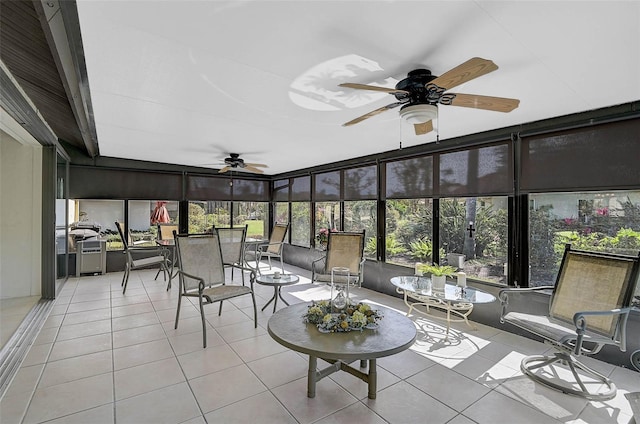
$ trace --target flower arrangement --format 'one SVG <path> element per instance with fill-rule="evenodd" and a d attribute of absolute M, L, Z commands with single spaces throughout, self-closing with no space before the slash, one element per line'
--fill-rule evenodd
<path fill-rule="evenodd" d="M 377 321 L 382 319 L 382 315 L 377 310 L 373 310 L 369 305 L 362 303 L 347 306 L 343 312 L 335 313 L 331 313 L 331 302 L 327 300 L 316 301 L 312 302 L 304 316 L 304 321 L 316 325 L 319 331 L 324 332 L 348 332 L 354 330 L 373 329 L 377 328 Z"/>
<path fill-rule="evenodd" d="M 326 244 L 328 242 L 328 238 L 330 230 L 326 228 L 321 228 L 316 236 L 316 240 L 322 245 Z"/>

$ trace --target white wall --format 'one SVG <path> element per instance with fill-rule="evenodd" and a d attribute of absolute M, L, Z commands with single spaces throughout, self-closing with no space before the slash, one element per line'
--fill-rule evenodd
<path fill-rule="evenodd" d="M 41 287 L 42 177 L 42 147 L 18 142 L 15 138 L 4 131 L 0 129 L 0 299 L 8 298 L 41 295 Z"/>

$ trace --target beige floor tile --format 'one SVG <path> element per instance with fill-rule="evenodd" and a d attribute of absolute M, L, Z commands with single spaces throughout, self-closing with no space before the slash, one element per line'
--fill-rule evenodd
<path fill-rule="evenodd" d="M 120 370 L 114 373 L 115 391 L 116 400 L 120 400 L 186 381 L 185 377 L 175 357 L 174 357 Z"/>
<path fill-rule="evenodd" d="M 47 424 L 114 424 L 114 407 L 112 403 L 62 417 L 58 419 L 47 421 Z"/>
<path fill-rule="evenodd" d="M 113 345 L 114 349 L 127 346 L 163 339 L 166 337 L 164 330 L 159 323 L 150 325 L 137 327 L 118 331 L 114 329 L 113 336 Z"/>
<path fill-rule="evenodd" d="M 116 402 L 116 423 L 121 424 L 162 424 L 181 423 L 202 416 L 201 412 L 189 387 L 186 383 L 180 383 L 175 385 L 152 391 Z"/>
<path fill-rule="evenodd" d="M 73 303 L 69 304 L 67 312 L 70 313 L 79 312 L 98 309 L 110 308 L 110 299 L 102 299 L 98 300 L 77 303 Z"/>
<path fill-rule="evenodd" d="M 430 424 L 445 423 L 457 415 L 457 412 L 406 382 L 403 381 L 379 391 L 376 400 L 367 399 L 363 402 L 390 423 L 406 424 L 415 423 L 423 423 L 426 415 Z"/>
<path fill-rule="evenodd" d="M 288 383 L 306 376 L 308 372 L 308 362 L 299 355 L 289 350 L 259 359 L 252 362 L 248 363 L 249 367 L 267 387 L 272 388 Z"/>
<path fill-rule="evenodd" d="M 174 354 L 169 343 L 166 339 L 159 340 L 132 345 L 116 349 L 113 349 L 114 367 L 115 371 L 156 361 L 173 357 Z"/>
<path fill-rule="evenodd" d="M 60 360 L 47 363 L 37 388 L 42 388 L 56 385 L 84 378 L 111 372 L 113 371 L 113 365 L 112 352 L 108 350 Z"/>
<path fill-rule="evenodd" d="M 0 422 L 3 424 L 21 424 L 25 413 L 29 404 L 31 397 L 30 392 L 29 394 L 21 393 L 15 394 L 5 394 L 0 400 Z"/>
<path fill-rule="evenodd" d="M 356 398 L 362 401 L 368 397 L 368 384 L 362 380 L 345 372 L 339 372 L 331 374 L 330 378 L 336 382 Z M 379 391 L 400 381 L 400 378 L 381 367 L 377 366 L 377 390 Z M 359 368 L 359 361 L 350 364 L 364 372 L 368 372 L 368 368 Z"/>
<path fill-rule="evenodd" d="M 21 365 L 22 366 L 30 366 L 39 364 L 43 364 L 49 359 L 53 344 L 49 343 L 44 343 L 46 344 L 32 345 L 29 349 L 29 351 L 26 356 Z"/>
<path fill-rule="evenodd" d="M 259 326 L 256 329 L 253 321 L 245 321 L 244 322 L 223 326 L 216 327 L 217 332 L 224 338 L 227 343 L 231 343 L 242 340 L 258 336 L 267 334 L 266 330 Z"/>
<path fill-rule="evenodd" d="M 227 344 L 217 346 L 209 346 L 205 349 L 200 350 L 183 355 L 177 357 L 186 376 L 189 380 L 215 372 L 242 364 L 242 360 Z"/>
<path fill-rule="evenodd" d="M 106 320 L 111 318 L 111 309 L 107 308 L 99 309 L 73 313 L 67 313 L 62 324 L 64 326 L 84 323 L 92 321 Z"/>
<path fill-rule="evenodd" d="M 311 423 L 328 416 L 357 402 L 357 399 L 351 395 L 331 379 L 327 378 L 320 380 L 316 385 L 316 396 L 312 398 L 307 397 L 307 378 L 302 378 L 275 388 L 271 390 L 272 392 L 290 413 L 302 424 Z"/>
<path fill-rule="evenodd" d="M 111 322 L 110 318 L 105 320 L 101 320 L 69 325 L 62 325 L 58 334 L 57 339 L 58 341 L 62 341 L 76 338 L 89 336 L 98 334 L 109 333 L 111 332 Z"/>
<path fill-rule="evenodd" d="M 248 398 L 218 409 L 206 414 L 205 417 L 209 423 L 241 424 L 248 423 L 273 424 L 297 424 L 297 422 L 277 400 L 270 392 L 263 392 Z M 359 424 L 363 421 L 353 421 Z"/>
<path fill-rule="evenodd" d="M 406 381 L 439 401 L 444 403 L 456 411 L 460 412 L 488 393 L 490 389 L 482 385 L 443 366 L 437 364 L 407 379 Z"/>
<path fill-rule="evenodd" d="M 5 392 L 3 396 L 11 396 L 19 394 L 29 398 L 31 393 L 35 390 L 38 381 L 44 369 L 45 364 L 37 364 L 39 365 L 27 366 L 22 366 L 16 373 L 10 385 Z"/>
<path fill-rule="evenodd" d="M 434 365 L 435 365 L 435 362 L 409 349 L 391 356 L 380 358 L 377 361 L 377 365 L 383 368 L 401 378 L 406 378 Z"/>
<path fill-rule="evenodd" d="M 313 424 L 332 424 L 347 423 L 370 424 L 384 424 L 387 422 L 377 414 L 360 402 L 357 402 L 349 406 L 336 412 L 325 418 L 318 420 Z"/>
<path fill-rule="evenodd" d="M 204 349 L 203 346 L 203 336 L 201 331 L 170 337 L 169 340 L 176 355 L 179 356 Z M 226 344 L 224 340 L 214 329 L 210 328 L 207 331 L 207 348 Z"/>
<path fill-rule="evenodd" d="M 117 317 L 112 319 L 113 331 L 118 331 L 138 327 L 146 326 L 155 324 L 160 323 L 154 311 L 150 312 L 133 315 Z"/>
<path fill-rule="evenodd" d="M 114 318 L 146 313 L 155 312 L 152 304 L 148 303 L 135 303 L 135 304 L 112 307 L 112 315 Z"/>
<path fill-rule="evenodd" d="M 49 358 L 50 361 L 55 361 L 66 358 L 84 355 L 91 353 L 112 349 L 112 337 L 111 333 L 106 333 L 97 335 L 78 338 L 62 341 L 58 341 L 53 344 Z"/>
<path fill-rule="evenodd" d="M 463 412 L 464 415 L 479 424 L 493 424 L 506 421 L 506 419 L 513 423 L 524 424 L 560 424 L 558 421 L 538 411 L 508 397 L 492 391 L 477 402 L 472 405 Z"/>
<path fill-rule="evenodd" d="M 260 336 L 254 337 L 231 343 L 230 345 L 245 362 L 250 362 L 268 356 L 288 350 L 287 348 L 274 341 L 268 333 Z"/>
<path fill-rule="evenodd" d="M 108 373 L 58 385 L 37 389 L 24 419 L 24 424 L 36 423 L 64 416 L 113 402 L 113 376 Z"/>
<path fill-rule="evenodd" d="M 229 368 L 200 377 L 188 380 L 200 407 L 205 414 L 219 408 L 242 400 L 268 390 L 249 369 L 246 365 L 242 364 L 235 367 Z M 233 384 L 225 383 L 233 381 Z"/>

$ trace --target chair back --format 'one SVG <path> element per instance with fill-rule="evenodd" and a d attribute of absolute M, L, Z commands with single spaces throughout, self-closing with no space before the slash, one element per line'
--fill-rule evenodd
<path fill-rule="evenodd" d="M 282 250 L 283 244 L 290 224 L 280 224 L 276 223 L 274 226 L 270 236 L 269 243 L 270 243 L 266 251 L 270 253 L 276 254 L 280 254 Z"/>
<path fill-rule="evenodd" d="M 638 275 L 638 258 L 629 256 L 577 250 L 573 250 L 567 245 L 563 257 L 550 305 L 550 317 L 555 319 L 573 324 L 574 313 L 582 311 L 602 311 L 622 308 L 630 306 Z M 618 315 L 597 315 L 588 317 L 589 330 L 611 338 L 615 337 L 618 330 Z"/>
<path fill-rule="evenodd" d="M 129 237 L 125 237 L 124 232 L 124 223 L 117 221 L 115 221 L 115 225 L 117 229 L 123 244 L 124 250 L 128 250 L 130 241 Z"/>
<path fill-rule="evenodd" d="M 245 241 L 247 229 L 247 225 L 240 227 L 235 227 L 231 228 L 225 227 L 222 228 L 216 227 L 215 230 L 219 238 L 222 252 L 223 264 L 242 264 L 245 247 Z"/>
<path fill-rule="evenodd" d="M 175 241 L 180 267 L 180 271 L 203 279 L 206 285 L 220 285 L 225 283 L 225 277 L 220 242 L 217 233 L 212 234 L 198 234 L 186 235 L 176 234 Z M 198 288 L 198 282 L 190 278 L 184 278 L 180 273 L 180 280 L 184 291 L 194 290 Z"/>
<path fill-rule="evenodd" d="M 352 275 L 359 273 L 361 263 L 363 259 L 365 232 L 329 232 L 327 246 L 327 250 L 325 270 L 328 274 L 333 267 L 342 267 L 349 268 Z"/>
<path fill-rule="evenodd" d="M 159 223 L 161 224 L 157 224 L 157 236 L 158 240 L 172 240 L 174 231 L 178 232 L 179 228 L 177 224 Z"/>

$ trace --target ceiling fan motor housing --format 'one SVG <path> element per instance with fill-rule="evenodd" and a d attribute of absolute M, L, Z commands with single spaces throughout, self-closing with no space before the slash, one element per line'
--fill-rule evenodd
<path fill-rule="evenodd" d="M 409 94 L 403 93 L 398 93 L 394 94 L 397 99 L 401 101 L 409 100 L 408 105 L 423 104 L 437 104 L 439 96 L 434 96 L 431 90 L 427 89 L 426 85 L 436 78 L 428 69 L 417 69 L 408 73 L 407 77 L 396 84 L 395 89 L 402 90 L 409 92 Z"/>

